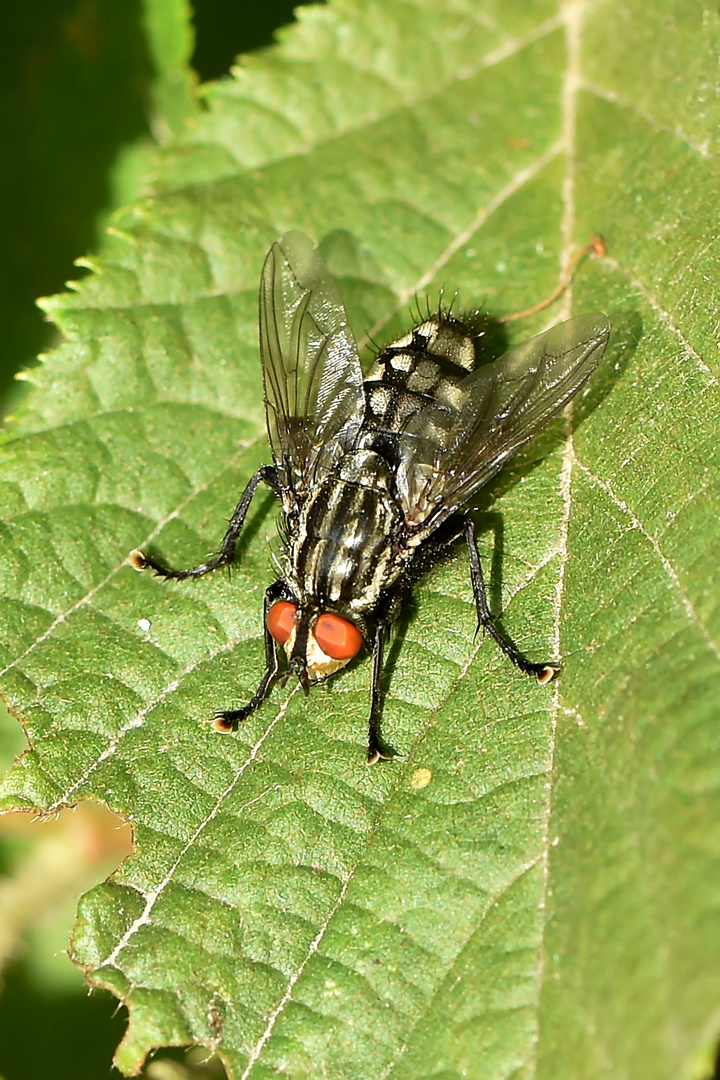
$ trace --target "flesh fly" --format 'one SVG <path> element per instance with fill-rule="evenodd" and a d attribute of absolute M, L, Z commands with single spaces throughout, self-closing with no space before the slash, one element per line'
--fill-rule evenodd
<path fill-rule="evenodd" d="M 218 555 L 187 570 L 174 570 L 136 549 L 130 559 L 137 570 L 149 567 L 163 578 L 196 578 L 231 563 L 253 494 L 262 482 L 270 487 L 282 504 L 283 574 L 267 588 L 264 601 L 265 672 L 252 698 L 240 708 L 216 713 L 215 728 L 230 732 L 258 708 L 281 671 L 281 648 L 287 656 L 287 675 L 296 675 L 304 691 L 346 665 L 366 645 L 373 655 L 367 762 L 392 755 L 380 736 L 383 651 L 419 557 L 446 535 L 465 536 L 478 621 L 518 669 L 545 683 L 555 675 L 555 666 L 529 660 L 495 628 L 488 604 L 473 520 L 462 507 L 582 389 L 603 355 L 611 331 L 605 315 L 596 312 L 575 317 L 507 351 L 493 362 L 477 366 L 477 335 L 460 320 L 440 311 L 382 350 L 366 377 L 362 374 L 357 347 L 337 285 L 318 249 L 305 234 L 292 230 L 271 246 L 260 277 L 259 328 L 267 427 L 273 462 L 252 475 L 237 505 Z"/>

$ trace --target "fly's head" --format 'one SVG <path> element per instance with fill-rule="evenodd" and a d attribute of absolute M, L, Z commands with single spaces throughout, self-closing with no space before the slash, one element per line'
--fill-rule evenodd
<path fill-rule="evenodd" d="M 297 676 L 303 690 L 307 695 L 311 683 L 320 681 L 342 668 L 357 655 L 362 646 L 363 636 L 355 623 L 331 611 L 322 611 L 315 605 L 299 605 L 287 600 L 277 600 L 269 609 L 267 615 L 267 628 L 274 640 L 284 648 L 289 661 L 288 672 Z"/>

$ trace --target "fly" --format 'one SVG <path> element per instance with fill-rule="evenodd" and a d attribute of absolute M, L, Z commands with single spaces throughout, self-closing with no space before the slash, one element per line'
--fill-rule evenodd
<path fill-rule="evenodd" d="M 462 507 L 582 389 L 604 353 L 611 329 L 603 313 L 590 313 L 573 318 L 513 348 L 492 363 L 476 367 L 476 337 L 463 322 L 441 311 L 383 350 L 365 379 L 339 290 L 320 252 L 305 234 L 291 230 L 271 246 L 262 270 L 259 298 L 259 332 L 268 436 L 274 464 L 261 467 L 250 479 L 236 507 L 218 555 L 191 568 L 175 571 L 136 549 L 131 555 L 132 566 L 174 579 L 196 578 L 231 563 L 250 503 L 260 482 L 268 485 L 282 503 L 283 574 L 267 588 L 264 601 L 265 672 L 253 697 L 243 707 L 215 714 L 216 730 L 232 732 L 259 707 L 279 673 L 281 648 L 304 691 L 346 665 L 366 644 L 373 652 L 367 762 L 392 755 L 380 737 L 383 651 L 420 552 L 427 552 L 448 528 L 465 536 L 478 621 L 518 669 L 547 683 L 557 671 L 553 664 L 531 662 L 497 631 L 490 614 L 472 519 Z"/>

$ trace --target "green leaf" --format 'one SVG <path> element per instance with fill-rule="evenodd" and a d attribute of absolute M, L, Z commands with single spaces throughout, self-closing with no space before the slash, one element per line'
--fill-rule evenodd
<path fill-rule="evenodd" d="M 3 448 L 2 687 L 32 746 L 3 782 L 3 804 L 52 810 L 91 797 L 132 821 L 137 853 L 82 900 L 72 946 L 76 962 L 129 1006 L 130 1025 L 116 1062 L 132 1074 L 152 1047 L 195 1042 L 219 1051 L 232 1077 L 497 1078 L 675 1077 L 689 1074 L 717 1031 L 720 892 L 720 773 L 715 715 L 720 685 L 716 338 L 717 10 L 694 3 L 493 3 L 346 3 L 305 9 L 279 45 L 207 92 L 208 107 L 164 153 L 155 197 L 119 213 L 94 275 L 46 306 L 67 340 L 32 376 L 36 384 Z M 609 254 L 585 263 L 553 312 L 607 310 L 615 330 L 607 356 L 569 421 L 550 428 L 482 495 L 489 530 L 483 549 L 505 628 L 532 657 L 563 656 L 562 678 L 544 689 L 521 677 L 476 629 L 468 571 L 461 553 L 432 569 L 417 588 L 389 655 L 383 732 L 400 756 L 371 770 L 364 763 L 369 673 L 367 658 L 302 699 L 295 687 L 279 688 L 235 736 L 221 737 L 205 722 L 215 709 L 248 699 L 262 674 L 261 599 L 276 542 L 272 499 L 255 504 L 234 575 L 172 585 L 133 572 L 125 560 L 133 546 L 149 547 L 176 565 L 190 565 L 216 546 L 247 478 L 267 457 L 256 341 L 256 284 L 266 247 L 286 228 L 301 228 L 321 241 L 357 331 L 385 342 L 408 325 L 407 304 L 458 288 L 458 309 L 483 302 L 495 316 L 532 305 L 551 291 L 570 248 L 601 232 Z M 546 312 L 511 328 L 516 341 L 542 326 Z"/>

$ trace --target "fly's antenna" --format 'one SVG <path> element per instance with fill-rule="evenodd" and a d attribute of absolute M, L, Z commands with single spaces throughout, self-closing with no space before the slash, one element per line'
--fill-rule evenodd
<path fill-rule="evenodd" d="M 578 263 L 586 256 L 602 257 L 606 252 L 606 244 L 601 236 L 593 236 L 587 244 L 573 255 L 566 265 L 561 275 L 559 283 L 550 295 L 543 300 L 531 307 L 524 310 L 500 317 L 496 321 L 501 324 L 516 321 L 534 314 L 546 308 L 561 295 L 570 282 Z"/>

